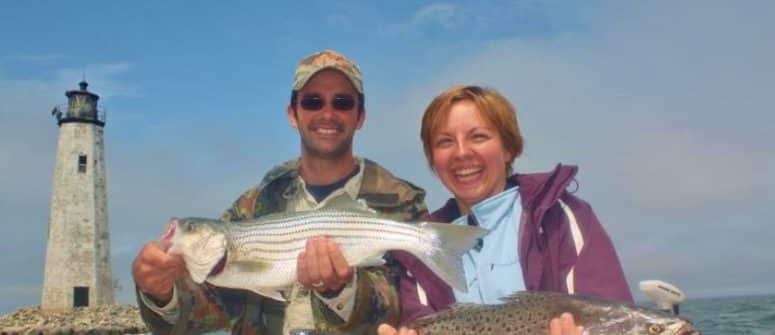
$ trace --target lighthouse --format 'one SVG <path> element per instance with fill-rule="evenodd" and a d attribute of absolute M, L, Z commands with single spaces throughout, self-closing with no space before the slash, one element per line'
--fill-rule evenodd
<path fill-rule="evenodd" d="M 43 309 L 64 309 L 76 307 L 110 304 L 114 303 L 112 274 L 110 261 L 105 159 L 104 142 L 105 113 L 98 105 L 99 96 L 87 90 L 88 83 L 81 81 L 79 89 L 66 91 L 68 102 L 66 107 L 55 107 L 52 112 L 59 127 L 59 132 L 53 178 L 48 231 L 48 237 L 41 305 Z"/>

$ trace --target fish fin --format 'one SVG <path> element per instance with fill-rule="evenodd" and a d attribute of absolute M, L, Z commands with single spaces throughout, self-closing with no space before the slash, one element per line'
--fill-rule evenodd
<path fill-rule="evenodd" d="M 259 295 L 266 297 L 283 302 L 286 302 L 287 300 L 283 294 L 281 290 L 270 288 L 251 288 L 249 289 Z"/>
<path fill-rule="evenodd" d="M 382 255 L 375 255 L 377 256 L 373 256 L 364 258 L 357 262 L 356 266 L 361 266 L 365 267 L 372 266 L 381 266 L 385 264 L 385 260 Z"/>
<path fill-rule="evenodd" d="M 370 246 L 352 246 L 354 247 L 343 248 L 342 251 L 343 255 L 347 262 L 350 266 L 358 267 L 363 266 L 377 266 L 384 265 L 385 261 L 382 254 L 373 255 L 373 250 L 371 250 Z"/>
<path fill-rule="evenodd" d="M 498 300 L 503 302 L 505 303 L 518 301 L 521 299 L 532 296 L 536 295 L 545 294 L 545 295 L 552 294 L 552 292 L 547 292 L 535 293 L 539 291 L 517 291 L 500 298 Z"/>
<path fill-rule="evenodd" d="M 363 199 L 353 199 L 347 194 L 343 194 L 330 199 L 323 207 L 323 209 L 339 210 L 373 216 L 378 216 L 378 212 L 375 210 L 369 207 Z"/>
<path fill-rule="evenodd" d="M 419 225 L 423 230 L 431 234 L 434 244 L 429 254 L 415 254 L 421 261 L 450 286 L 462 292 L 467 292 L 467 286 L 462 261 L 462 255 L 468 250 L 477 244 L 479 238 L 481 238 L 487 231 L 477 226 L 459 225 L 442 223 L 426 222 L 421 222 Z"/>
<path fill-rule="evenodd" d="M 223 271 L 207 278 L 207 282 L 217 287 L 237 289 L 250 291 L 262 296 L 274 299 L 280 301 L 287 301 L 287 295 L 282 292 L 289 290 L 284 286 L 268 286 L 262 285 L 265 283 L 261 278 L 270 273 L 273 267 L 266 265 L 269 263 L 264 263 L 253 261 L 229 260 Z M 262 269 L 263 273 L 258 273 L 253 270 L 258 268 Z"/>
<path fill-rule="evenodd" d="M 447 320 L 452 316 L 465 316 L 470 314 L 470 311 L 483 307 L 481 304 L 469 303 L 454 303 L 441 311 L 420 317 L 412 321 L 409 328 L 419 329 L 429 325 Z"/>
<path fill-rule="evenodd" d="M 271 263 L 252 260 L 239 260 L 235 259 L 228 261 L 229 266 L 232 266 L 235 270 L 239 270 L 244 272 L 253 273 L 266 272 L 271 270 L 272 266 Z"/>
<path fill-rule="evenodd" d="M 327 201 L 320 209 L 314 210 L 306 210 L 294 212 L 281 212 L 262 215 L 261 217 L 253 220 L 241 221 L 233 222 L 233 224 L 244 225 L 250 225 L 255 224 L 256 221 L 272 221 L 296 218 L 295 217 L 302 213 L 317 211 L 340 212 L 347 212 L 359 214 L 368 217 L 383 217 L 377 211 L 368 207 L 364 200 L 360 199 L 356 200 L 351 198 L 346 194 L 341 194 L 343 195 L 336 196 Z"/>

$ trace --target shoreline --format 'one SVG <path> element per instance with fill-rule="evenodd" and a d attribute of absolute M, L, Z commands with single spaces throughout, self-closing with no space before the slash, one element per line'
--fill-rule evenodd
<path fill-rule="evenodd" d="M 145 334 L 149 332 L 140 317 L 139 310 L 136 305 L 100 305 L 98 306 L 82 307 L 60 310 L 43 310 L 38 306 L 29 306 L 17 308 L 14 312 L 0 315 L 0 335 L 23 334 L 41 334 L 45 335 L 62 334 Z"/>

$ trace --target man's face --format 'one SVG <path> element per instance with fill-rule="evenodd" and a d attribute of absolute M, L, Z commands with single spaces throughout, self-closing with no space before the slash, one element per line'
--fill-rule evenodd
<path fill-rule="evenodd" d="M 302 143 L 302 153 L 310 157 L 326 159 L 337 159 L 352 155 L 352 143 L 355 131 L 363 125 L 365 114 L 358 112 L 358 94 L 345 75 L 335 70 L 326 69 L 319 72 L 312 77 L 301 90 L 297 91 L 295 110 L 289 106 L 287 113 L 291 125 L 299 130 Z"/>

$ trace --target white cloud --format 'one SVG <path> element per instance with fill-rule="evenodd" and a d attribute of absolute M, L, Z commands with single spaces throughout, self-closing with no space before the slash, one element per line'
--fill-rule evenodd
<path fill-rule="evenodd" d="M 343 14 L 332 14 L 325 17 L 325 22 L 330 26 L 339 28 L 346 27 L 352 27 L 353 24 L 350 16 Z"/>
<path fill-rule="evenodd" d="M 724 51 L 717 47 L 722 41 L 702 43 L 693 42 L 692 48 L 679 48 L 678 54 L 666 54 L 694 33 L 686 33 L 685 26 L 695 27 L 688 30 L 713 34 L 723 30 L 725 35 L 746 36 L 760 32 L 742 28 L 732 33 L 729 27 L 695 26 L 720 20 L 724 12 L 708 11 L 702 15 L 717 14 L 721 17 L 682 16 L 683 21 L 668 22 L 658 19 L 661 30 L 651 30 L 653 19 L 645 7 L 639 12 L 622 26 L 606 26 L 606 30 L 562 35 L 543 41 L 504 40 L 493 43 L 473 58 L 455 60 L 446 71 L 412 88 L 411 107 L 414 117 L 401 119 L 410 131 L 409 141 L 415 141 L 420 111 L 431 97 L 441 90 L 454 84 L 483 84 L 494 87 L 512 100 L 518 108 L 527 144 L 525 157 L 517 162 L 518 167 L 545 168 L 560 160 L 581 164 L 583 171 L 594 170 L 604 171 L 622 183 L 620 192 L 635 195 L 643 205 L 686 207 L 759 193 L 773 183 L 763 167 L 771 165 L 775 139 L 764 132 L 775 119 L 768 110 L 769 100 L 764 88 L 772 86 L 772 76 L 762 76 L 761 72 L 775 74 L 765 58 L 751 57 L 744 63 L 735 57 L 741 49 Z M 744 37 L 752 42 L 741 46 L 747 55 L 775 54 L 775 47 L 769 44 L 752 43 L 756 40 Z M 666 183 L 676 190 L 666 195 L 663 189 Z M 718 81 L 709 80 L 704 74 L 712 74 Z M 628 68 L 636 77 L 622 72 Z"/>
<path fill-rule="evenodd" d="M 82 78 L 79 70 L 63 69 L 51 80 L 32 79 L 10 80 L 0 77 L 0 133 L 3 139 L 0 143 L 0 152 L 5 157 L 11 158 L 0 169 L 0 183 L 4 194 L 14 194 L 16 199 L 50 194 L 47 189 L 49 180 L 38 176 L 50 176 L 53 168 L 53 151 L 56 146 L 57 127 L 56 122 L 50 113 L 53 106 L 67 103 L 63 93 L 67 90 L 77 89 L 77 83 Z M 115 77 L 129 70 L 130 66 L 126 63 L 90 65 L 83 67 L 93 76 L 87 79 L 96 85 L 101 96 L 112 96 L 130 92 L 127 85 L 115 80 Z M 18 176 L 37 176 L 30 180 Z"/>
<path fill-rule="evenodd" d="M 696 129 L 652 129 L 646 128 L 623 141 L 622 146 L 629 149 L 629 153 L 613 160 L 621 169 L 615 178 L 622 180 L 624 190 L 631 194 L 638 206 L 651 209 L 699 209 L 708 206 L 751 200 L 753 195 L 767 190 L 774 186 L 769 169 L 764 168 L 775 163 L 768 152 L 757 152 L 725 138 L 720 138 Z M 669 193 L 665 188 L 669 184 Z"/>
<path fill-rule="evenodd" d="M 68 68 L 57 71 L 55 78 L 56 85 L 64 86 L 64 89 L 75 89 L 77 83 L 82 79 L 86 79 L 91 90 L 96 90 L 100 96 L 102 101 L 108 100 L 114 96 L 137 97 L 140 93 L 138 88 L 116 78 L 132 70 L 132 64 L 128 62 L 117 62 L 106 64 L 88 64 L 79 69 Z"/>
<path fill-rule="evenodd" d="M 408 18 L 405 21 L 388 25 L 382 32 L 388 35 L 407 35 L 421 34 L 427 29 L 440 28 L 446 30 L 454 30 L 459 28 L 465 24 L 467 19 L 460 7 L 454 4 L 444 3 L 433 3 L 419 8 Z"/>
<path fill-rule="evenodd" d="M 0 286 L 0 295 L 6 297 L 16 295 L 29 295 L 40 294 L 40 286 L 32 284 L 18 284 L 14 285 L 6 285 Z"/>
<path fill-rule="evenodd" d="M 11 284 L 0 285 L 0 294 L 3 298 L 0 302 L 0 315 L 11 312 L 18 308 L 30 306 L 37 306 L 40 304 L 41 292 L 41 286 L 33 284 L 24 284 L 15 283 Z"/>
<path fill-rule="evenodd" d="M 411 22 L 415 25 L 430 24 L 436 24 L 447 29 L 453 29 L 458 27 L 463 23 L 464 19 L 456 5 L 444 3 L 434 3 L 421 8 L 415 12 Z"/>
<path fill-rule="evenodd" d="M 482 84 L 494 87 L 516 104 L 526 139 L 526 156 L 517 160 L 517 171 L 547 170 L 559 161 L 580 165 L 580 195 L 590 201 L 614 240 L 633 284 L 655 275 L 677 279 L 703 295 L 738 291 L 742 288 L 773 288 L 765 279 L 774 276 L 771 257 L 743 257 L 767 253 L 771 243 L 761 240 L 728 242 L 740 249 L 736 257 L 724 259 L 714 256 L 727 235 L 773 234 L 765 210 L 774 200 L 772 191 L 775 181 L 770 172 L 775 150 L 775 113 L 771 112 L 771 91 L 775 70 L 769 59 L 775 59 L 775 29 L 767 15 L 773 4 L 737 4 L 688 2 L 669 7 L 647 2 L 632 6 L 611 5 L 605 12 L 589 13 L 589 29 L 537 39 L 513 38 L 491 42 L 471 57 L 452 59 L 445 69 L 424 80 L 416 80 L 405 89 L 405 96 L 375 102 L 364 146 L 414 181 L 428 188 L 436 206 L 447 193 L 426 171 L 418 137 L 420 115 L 432 97 L 453 84 Z M 736 272 L 738 281 L 714 277 L 714 271 Z"/>
<path fill-rule="evenodd" d="M 4 59 L 12 61 L 16 61 L 38 63 L 42 63 L 46 64 L 55 62 L 65 58 L 63 54 L 51 53 L 49 54 L 20 54 L 12 55 L 4 57 Z"/>

